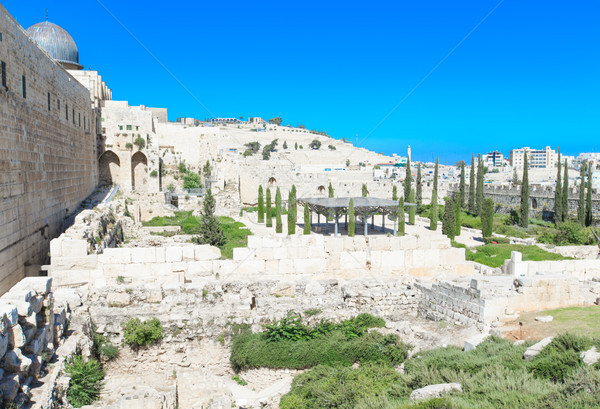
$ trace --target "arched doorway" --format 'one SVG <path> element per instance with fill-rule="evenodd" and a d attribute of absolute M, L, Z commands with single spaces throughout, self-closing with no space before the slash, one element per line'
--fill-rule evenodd
<path fill-rule="evenodd" d="M 133 155 L 131 161 L 132 165 L 132 188 L 135 190 L 140 190 L 145 191 L 147 188 L 148 179 L 147 158 L 142 152 L 138 151 Z"/>
<path fill-rule="evenodd" d="M 109 185 L 113 184 L 117 182 L 120 169 L 120 160 L 118 156 L 112 151 L 106 151 L 100 156 L 99 163 L 99 185 Z"/>
<path fill-rule="evenodd" d="M 268 181 L 270 187 L 271 186 L 275 186 L 277 183 L 276 179 L 274 178 L 276 177 L 270 177 Z"/>
<path fill-rule="evenodd" d="M 325 186 L 321 185 L 322 186 L 319 186 L 317 190 L 318 190 L 318 192 L 322 194 L 323 192 L 324 194 L 326 190 Z"/>

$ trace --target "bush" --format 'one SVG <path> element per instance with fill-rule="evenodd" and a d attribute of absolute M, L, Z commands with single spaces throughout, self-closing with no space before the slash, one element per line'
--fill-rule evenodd
<path fill-rule="evenodd" d="M 584 364 L 580 357 L 580 353 L 588 349 L 592 346 L 593 342 L 591 338 L 566 333 L 558 336 L 535 357 L 530 367 L 531 372 L 538 377 L 545 379 L 549 379 L 555 382 L 561 382 L 576 369 Z"/>
<path fill-rule="evenodd" d="M 90 404 L 97 400 L 103 387 L 104 370 L 98 361 L 91 359 L 87 361 L 80 355 L 76 355 L 65 362 L 65 372 L 70 376 L 69 387 L 67 391 L 67 397 L 70 404 L 77 408 Z"/>
<path fill-rule="evenodd" d="M 149 177 L 157 177 L 158 175 L 158 174 L 157 170 L 152 170 L 149 175 L 151 176 Z"/>
<path fill-rule="evenodd" d="M 159 320 L 156 317 L 144 322 L 137 318 L 130 318 L 124 325 L 124 339 L 125 343 L 134 348 L 144 347 L 149 345 L 162 339 L 163 335 L 163 328 Z"/>
<path fill-rule="evenodd" d="M 145 146 L 145 141 L 142 137 L 138 136 L 134 141 L 133 143 L 137 146 L 139 150 L 143 149 Z"/>
<path fill-rule="evenodd" d="M 200 175 L 194 172 L 187 172 L 183 178 L 183 188 L 186 189 L 196 189 L 201 187 L 202 186 L 201 182 L 201 178 Z"/>
<path fill-rule="evenodd" d="M 93 343 L 94 355 L 98 358 L 107 361 L 111 360 L 119 356 L 119 351 L 118 347 L 113 344 L 109 339 L 100 334 L 94 334 L 93 339 Z"/>
<path fill-rule="evenodd" d="M 585 228 L 575 222 L 568 221 L 558 225 L 557 230 L 544 230 L 538 237 L 538 241 L 544 243 L 562 246 L 567 245 L 587 245 L 594 244 L 595 240 L 592 233 L 589 228 Z"/>

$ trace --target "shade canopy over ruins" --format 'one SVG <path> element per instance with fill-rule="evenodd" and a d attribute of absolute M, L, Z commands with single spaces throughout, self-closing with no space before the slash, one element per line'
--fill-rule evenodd
<path fill-rule="evenodd" d="M 335 221 L 335 234 L 338 235 L 338 218 L 342 216 L 348 216 L 350 201 L 353 200 L 354 211 L 355 215 L 360 216 L 365 220 L 369 217 L 378 214 L 384 216 L 383 223 L 385 223 L 385 216 L 390 215 L 394 220 L 394 234 L 396 234 L 396 226 L 399 209 L 399 201 L 373 197 L 343 197 L 335 198 L 313 197 L 311 198 L 300 198 L 295 200 L 300 205 L 307 205 L 311 212 L 315 212 L 318 216 L 323 215 L 327 217 L 334 217 Z M 364 223 L 364 234 L 368 236 L 368 230 L 367 223 Z M 405 202 L 405 207 L 416 206 L 416 204 Z M 326 230 L 329 226 L 326 222 Z M 386 229 L 384 225 L 382 229 Z"/>

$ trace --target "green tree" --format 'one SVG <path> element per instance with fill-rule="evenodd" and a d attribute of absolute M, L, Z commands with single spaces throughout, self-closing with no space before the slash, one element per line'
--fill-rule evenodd
<path fill-rule="evenodd" d="M 226 243 L 225 235 L 220 222 L 215 215 L 216 202 L 210 188 L 208 189 L 204 198 L 203 207 L 201 214 L 201 219 L 199 225 L 199 234 L 191 239 L 198 244 L 209 244 L 213 246 L 221 247 Z"/>
<path fill-rule="evenodd" d="M 526 228 L 528 227 L 529 213 L 529 192 L 528 169 L 528 156 L 526 153 L 524 156 L 524 166 L 523 173 L 521 190 L 520 217 L 519 223 L 521 227 Z"/>
<path fill-rule="evenodd" d="M 584 161 L 580 166 L 580 179 L 579 192 L 578 211 L 577 215 L 578 217 L 578 221 L 581 226 L 585 226 L 585 186 L 586 168 L 586 162 Z"/>
<path fill-rule="evenodd" d="M 275 204 L 276 226 L 276 233 L 282 233 L 282 211 L 281 194 L 280 189 L 278 186 L 276 190 L 275 200 Z"/>
<path fill-rule="evenodd" d="M 396 201 L 398 200 L 397 193 L 397 186 L 395 185 L 393 185 L 392 194 L 392 200 Z"/>
<path fill-rule="evenodd" d="M 281 125 L 282 121 L 282 118 L 278 116 L 279 117 L 272 118 L 267 121 L 271 124 L 280 125 Z"/>
<path fill-rule="evenodd" d="M 416 191 L 416 204 L 419 211 L 422 207 L 422 180 L 421 163 L 418 163 L 417 170 Z"/>
<path fill-rule="evenodd" d="M 78 408 L 91 404 L 98 399 L 103 388 L 104 371 L 100 363 L 93 359 L 87 361 L 80 355 L 75 355 L 66 360 L 64 372 L 70 376 L 69 385 L 67 392 L 67 397 L 68 401 L 73 407 Z"/>
<path fill-rule="evenodd" d="M 480 216 L 483 201 L 484 193 L 483 191 L 484 187 L 484 169 L 483 162 L 480 154 L 478 157 L 477 179 L 476 192 L 476 214 Z"/>
<path fill-rule="evenodd" d="M 206 162 L 206 163 L 203 168 L 203 173 L 205 176 L 205 178 L 210 179 L 210 178 L 212 175 L 212 167 L 208 159 Z"/>
<path fill-rule="evenodd" d="M 588 170 L 587 193 L 586 199 L 585 222 L 585 226 L 591 226 L 593 221 L 592 204 L 592 166 L 588 164 Z"/>
<path fill-rule="evenodd" d="M 442 223 L 442 233 L 452 240 L 454 239 L 456 231 L 456 223 L 454 206 L 454 200 L 450 197 L 445 197 L 444 213 Z"/>
<path fill-rule="evenodd" d="M 298 144 L 299 143 L 295 142 L 295 150 L 298 150 Z"/>
<path fill-rule="evenodd" d="M 264 223 L 265 214 L 264 205 L 263 189 L 262 185 L 259 185 L 258 192 L 258 222 L 260 223 Z"/>
<path fill-rule="evenodd" d="M 310 235 L 311 233 L 310 213 L 309 205 L 305 203 L 304 208 L 304 228 L 303 233 L 306 235 Z"/>
<path fill-rule="evenodd" d="M 563 220 L 563 213 L 562 204 L 563 206 L 562 196 L 563 192 L 561 178 L 562 178 L 561 165 L 561 161 L 560 148 L 558 148 L 558 152 L 557 173 L 555 190 L 554 205 L 554 220 L 556 225 L 560 224 Z"/>
<path fill-rule="evenodd" d="M 564 176 L 563 181 L 562 204 L 561 208 L 562 212 L 562 217 L 563 221 L 567 221 L 569 216 L 569 212 L 568 197 L 569 192 L 568 171 L 567 161 L 565 158 L 564 165 Z"/>
<path fill-rule="evenodd" d="M 315 139 L 309 144 L 310 149 L 316 150 L 320 149 L 322 143 L 319 140 Z"/>
<path fill-rule="evenodd" d="M 294 195 L 295 193 L 294 189 L 291 189 L 288 195 L 288 212 L 287 217 L 288 231 L 288 235 L 294 235 L 296 226 L 297 216 L 296 214 L 297 210 L 296 199 Z"/>
<path fill-rule="evenodd" d="M 350 199 L 349 205 L 348 216 L 348 237 L 354 237 L 355 235 L 355 219 L 354 204 L 353 199 Z"/>
<path fill-rule="evenodd" d="M 266 211 L 265 209 L 266 217 L 266 227 L 272 227 L 272 218 L 271 201 L 271 197 L 270 188 L 267 188 L 266 193 L 266 207 L 265 205 Z"/>
<path fill-rule="evenodd" d="M 492 198 L 485 198 L 482 205 L 482 212 L 480 217 L 481 219 L 482 231 L 482 235 L 485 239 L 492 236 L 493 227 L 494 207 L 494 202 Z"/>
<path fill-rule="evenodd" d="M 462 214 L 461 209 L 461 199 L 460 199 L 462 196 L 460 192 L 458 193 L 459 197 L 455 202 L 454 210 L 455 214 L 455 237 L 460 236 L 461 232 L 461 218 Z"/>
<path fill-rule="evenodd" d="M 184 177 L 183 178 L 183 188 L 186 189 L 196 189 L 201 187 L 201 178 L 199 174 L 189 171 L 191 172 L 186 173 Z"/>
<path fill-rule="evenodd" d="M 406 162 L 404 186 L 404 198 L 406 199 L 410 194 L 411 189 L 412 181 L 411 167 L 410 158 L 408 157 Z"/>
<path fill-rule="evenodd" d="M 369 193 L 368 188 L 367 190 L 367 186 L 368 185 L 364 184 L 362 186 L 362 197 L 367 197 Z"/>
<path fill-rule="evenodd" d="M 411 225 L 415 225 L 416 207 L 417 206 L 411 205 L 413 206 L 409 206 L 409 220 L 408 224 Z M 415 193 L 414 189 L 411 189 L 411 191 L 409 195 L 409 203 L 410 203 L 414 204 L 415 200 Z"/>
<path fill-rule="evenodd" d="M 461 160 L 461 174 L 459 192 L 460 195 L 458 203 L 459 204 L 459 208 L 464 208 L 465 206 L 465 195 L 466 191 L 465 180 L 465 164 L 464 160 Z"/>
<path fill-rule="evenodd" d="M 288 146 L 287 141 L 284 141 L 283 145 L 283 149 L 288 149 Z"/>
<path fill-rule="evenodd" d="M 470 171 L 469 197 L 468 206 L 468 210 L 470 214 L 475 214 L 476 210 L 475 203 L 475 177 L 476 173 L 475 164 L 475 158 L 473 153 L 472 156 L 472 161 Z"/>
<path fill-rule="evenodd" d="M 328 188 L 328 196 L 329 198 L 333 198 L 334 196 L 334 190 L 330 181 Z"/>
<path fill-rule="evenodd" d="M 430 211 L 430 230 L 434 231 L 437 230 L 438 214 L 439 214 L 438 201 L 438 169 L 439 157 L 436 162 L 434 173 L 433 187 L 431 204 Z"/>
<path fill-rule="evenodd" d="M 404 202 L 404 198 L 400 198 L 399 200 L 398 215 L 398 229 L 397 234 L 402 237 L 405 233 L 405 213 Z"/>

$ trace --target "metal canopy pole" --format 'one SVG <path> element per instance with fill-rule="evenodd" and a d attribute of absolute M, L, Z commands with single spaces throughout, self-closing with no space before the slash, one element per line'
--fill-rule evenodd
<path fill-rule="evenodd" d="M 338 214 L 336 211 L 335 218 L 335 232 L 334 236 L 338 236 Z"/>
<path fill-rule="evenodd" d="M 328 215 L 329 217 L 329 213 L 328 209 L 325 213 L 325 233 L 327 236 L 329 232 L 328 227 L 329 229 Z"/>
<path fill-rule="evenodd" d="M 382 227 L 381 232 L 384 232 L 385 230 L 385 216 L 386 216 L 383 212 L 382 217 Z"/>

